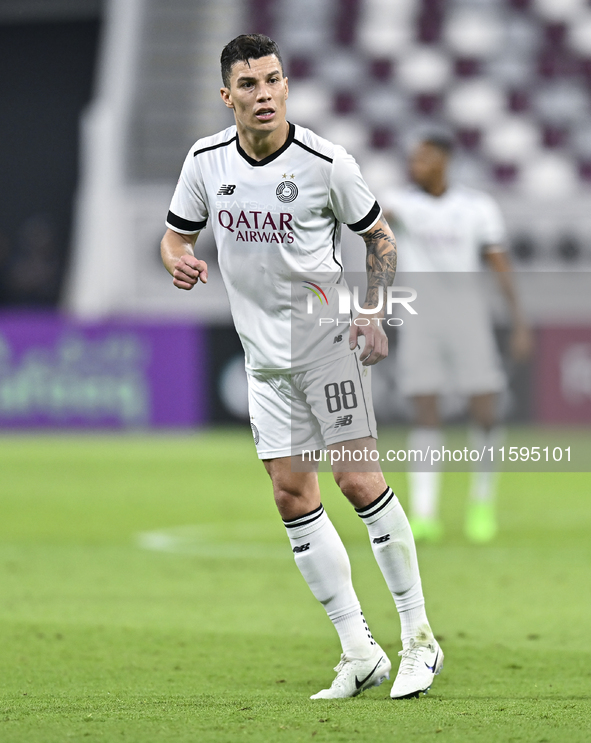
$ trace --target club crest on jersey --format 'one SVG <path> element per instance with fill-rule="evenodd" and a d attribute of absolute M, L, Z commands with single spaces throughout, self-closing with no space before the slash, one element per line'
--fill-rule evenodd
<path fill-rule="evenodd" d="M 221 185 L 219 191 L 218 189 L 217 195 L 232 195 L 236 189 L 236 185 L 232 184 L 224 185 L 226 184 L 222 185 Z"/>
<path fill-rule="evenodd" d="M 289 203 L 293 201 L 297 198 L 298 194 L 297 186 L 293 182 L 289 181 L 283 181 L 278 185 L 276 189 L 276 193 L 278 200 L 284 203 Z"/>

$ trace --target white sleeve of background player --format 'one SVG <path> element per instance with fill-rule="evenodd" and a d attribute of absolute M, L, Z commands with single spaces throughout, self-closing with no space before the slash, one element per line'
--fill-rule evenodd
<path fill-rule="evenodd" d="M 504 220 L 500 209 L 496 202 L 487 194 L 483 194 L 479 205 L 480 217 L 480 238 L 481 244 L 485 252 L 500 252 L 505 250 L 506 230 Z"/>
<path fill-rule="evenodd" d="M 387 218 L 392 219 L 394 224 L 400 224 L 404 221 L 403 218 L 405 210 L 404 208 L 406 192 L 400 189 L 389 189 L 379 194 L 379 200 L 383 211 L 387 216 Z"/>
<path fill-rule="evenodd" d="M 381 216 L 381 208 L 365 182 L 356 161 L 341 146 L 335 146 L 329 189 L 328 205 L 338 220 L 346 224 L 356 233 L 361 233 L 365 232 L 375 225 Z"/>
<path fill-rule="evenodd" d="M 181 174 L 173 195 L 166 221 L 166 226 L 175 231 L 184 234 L 194 234 L 205 228 L 208 217 L 208 212 L 204 186 L 197 160 L 193 153 L 193 148 L 188 154 L 182 167 Z"/>

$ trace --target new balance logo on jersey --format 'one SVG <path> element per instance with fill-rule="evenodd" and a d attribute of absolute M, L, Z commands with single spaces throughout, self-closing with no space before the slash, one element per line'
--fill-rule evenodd
<path fill-rule="evenodd" d="M 374 538 L 373 540 L 373 544 L 379 544 L 384 543 L 390 540 L 391 539 L 390 534 L 386 534 L 386 535 L 379 537 Z"/>
<path fill-rule="evenodd" d="M 310 549 L 310 543 L 307 543 L 302 545 L 293 547 L 293 552 L 296 553 L 301 553 Z"/>
<path fill-rule="evenodd" d="M 217 195 L 232 195 L 236 189 L 236 185 L 230 184 L 228 185 L 222 185 L 217 193 Z"/>
<path fill-rule="evenodd" d="M 336 420 L 334 426 L 335 428 L 347 426 L 351 425 L 353 416 L 351 415 L 345 415 L 343 416 L 339 416 Z"/>
<path fill-rule="evenodd" d="M 335 336 L 334 339 L 333 344 L 339 343 L 342 342 L 343 338 L 341 333 L 340 335 Z"/>

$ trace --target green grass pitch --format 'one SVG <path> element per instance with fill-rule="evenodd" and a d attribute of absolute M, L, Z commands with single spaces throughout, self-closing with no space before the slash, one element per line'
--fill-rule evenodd
<path fill-rule="evenodd" d="M 492 546 L 467 546 L 460 531 L 468 475 L 456 473 L 445 475 L 444 517 L 447 535 L 441 545 L 420 548 L 419 555 L 429 616 L 446 654 L 445 669 L 428 696 L 409 701 L 391 702 L 388 683 L 349 701 L 311 702 L 308 695 L 329 684 L 340 653 L 336 634 L 297 571 L 271 497 L 270 486 L 247 432 L 229 430 L 190 435 L 100 435 L 4 436 L 0 438 L 0 735 L 2 743 L 63 743 L 67 741 L 187 742 L 294 741 L 491 741 L 574 742 L 591 740 L 591 474 L 503 474 L 499 501 L 501 533 Z M 399 625 L 394 605 L 372 557 L 366 531 L 326 473 L 321 475 L 324 503 L 350 551 L 354 581 L 372 632 L 397 664 Z M 387 479 L 405 503 L 405 477 L 390 473 Z"/>

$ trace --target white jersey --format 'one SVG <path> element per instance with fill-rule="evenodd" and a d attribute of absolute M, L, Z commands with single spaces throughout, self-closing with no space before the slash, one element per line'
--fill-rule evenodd
<path fill-rule="evenodd" d="M 280 149 L 261 161 L 251 159 L 240 146 L 235 126 L 198 141 L 188 153 L 171 204 L 166 223 L 169 228 L 183 234 L 193 234 L 203 229 L 210 218 L 218 251 L 219 265 L 228 295 L 235 325 L 244 347 L 247 371 L 293 371 L 312 367 L 349 352 L 346 333 L 338 340 L 334 325 L 309 322 L 306 347 L 292 341 L 292 293 L 302 312 L 308 295 L 304 280 L 317 284 L 320 276 L 331 275 L 333 283 L 343 283 L 340 250 L 340 228 L 342 222 L 358 233 L 366 232 L 380 219 L 381 210 L 362 177 L 355 160 L 341 147 L 319 137 L 309 130 L 290 124 L 287 141 Z M 316 294 L 320 303 L 315 313 L 336 317 L 338 301 L 326 290 L 327 304 L 320 310 L 324 295 Z M 294 274 L 300 275 L 294 284 Z"/>
<path fill-rule="evenodd" d="M 450 187 L 442 196 L 435 197 L 415 186 L 404 190 L 388 194 L 383 202 L 385 209 L 393 214 L 398 247 L 398 269 L 405 272 L 472 272 L 480 270 L 480 258 L 484 250 L 500 250 L 505 238 L 505 226 L 500 210 L 495 201 L 486 193 L 462 186 Z"/>
<path fill-rule="evenodd" d="M 392 194 L 386 199 L 387 209 L 393 213 L 399 252 L 399 270 L 404 276 L 400 279 L 413 287 L 418 295 L 413 305 L 418 314 L 404 319 L 397 348 L 398 384 L 405 395 L 437 394 L 452 389 L 468 395 L 496 392 L 503 388 L 505 380 L 493 335 L 488 304 L 480 280 L 481 256 L 484 251 L 501 250 L 505 237 L 504 223 L 499 208 L 488 194 L 456 185 L 439 197 L 435 197 L 416 187 Z"/>

